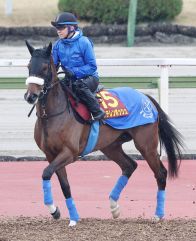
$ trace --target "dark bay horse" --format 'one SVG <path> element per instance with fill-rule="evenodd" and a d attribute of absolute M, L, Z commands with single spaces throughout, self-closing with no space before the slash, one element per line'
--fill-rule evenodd
<path fill-rule="evenodd" d="M 72 197 L 65 166 L 76 161 L 85 147 L 88 137 L 90 129 L 89 125 L 79 123 L 75 117 L 72 108 L 68 108 L 68 102 L 67 95 L 61 86 L 51 54 L 52 45 L 51 43 L 46 47 L 39 49 L 35 49 L 26 41 L 31 57 L 28 67 L 29 71 L 29 76 L 26 81 L 27 87 L 27 91 L 25 94 L 25 100 L 31 104 L 36 104 L 37 118 L 35 126 L 34 137 L 36 142 L 39 147 L 45 154 L 49 164 L 44 170 L 42 176 L 44 199 L 44 204 L 49 207 L 50 212 L 55 219 L 60 218 L 60 211 L 54 204 L 50 180 L 55 172 L 58 177 L 69 213 L 70 219 L 70 226 L 75 226 L 79 219 L 79 216 L 74 201 Z M 109 196 L 111 211 L 114 218 L 118 217 L 120 213 L 119 206 L 117 202 L 123 189 L 134 171 L 137 167 L 137 163 L 124 152 L 122 148 L 122 144 L 131 140 L 134 141 L 135 146 L 147 162 L 154 174 L 158 186 L 155 216 L 160 221 L 164 216 L 165 188 L 166 188 L 167 171 L 160 159 L 160 156 L 157 151 L 159 142 L 165 148 L 168 159 L 170 177 L 177 177 L 178 173 L 178 159 L 181 160 L 181 149 L 184 146 L 181 134 L 177 131 L 159 105 L 152 97 L 148 96 L 149 100 L 156 108 L 158 112 L 158 117 L 154 123 L 142 125 L 127 129 L 117 130 L 107 125 L 101 125 L 97 143 L 93 151 L 100 150 L 110 159 L 117 163 L 121 169 L 122 173 Z"/>

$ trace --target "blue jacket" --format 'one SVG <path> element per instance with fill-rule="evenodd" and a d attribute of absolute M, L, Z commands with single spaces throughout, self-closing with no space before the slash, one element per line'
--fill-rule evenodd
<path fill-rule="evenodd" d="M 61 66 L 66 68 L 72 71 L 75 75 L 75 79 L 79 79 L 84 78 L 88 76 L 94 76 L 98 78 L 97 67 L 92 43 L 87 37 L 83 36 L 83 34 L 81 30 L 77 30 L 77 35 L 73 37 L 70 39 L 60 39 L 55 42 L 53 47 L 52 54 L 55 65 L 58 66 L 59 63 L 61 63 Z"/>

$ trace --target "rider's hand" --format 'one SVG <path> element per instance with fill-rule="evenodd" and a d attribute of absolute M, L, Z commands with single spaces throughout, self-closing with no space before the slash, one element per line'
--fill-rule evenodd
<path fill-rule="evenodd" d="M 74 72 L 67 68 L 63 67 L 63 70 L 66 76 L 66 77 L 71 79 L 75 76 Z"/>

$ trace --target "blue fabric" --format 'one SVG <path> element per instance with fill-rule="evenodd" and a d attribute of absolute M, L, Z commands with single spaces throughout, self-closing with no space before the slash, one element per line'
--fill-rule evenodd
<path fill-rule="evenodd" d="M 67 69 L 72 71 L 75 75 L 75 79 L 79 79 L 84 78 L 91 75 L 92 76 L 98 77 L 96 61 L 92 43 L 87 37 L 83 36 L 83 34 L 81 30 L 80 29 L 75 33 L 79 33 L 73 37 L 69 39 L 60 39 L 56 41 L 53 47 L 52 54 L 54 62 L 55 65 L 58 66 L 60 62 L 62 66 Z"/>
<path fill-rule="evenodd" d="M 157 205 L 155 215 L 156 215 L 160 218 L 164 217 L 164 213 L 165 201 L 165 190 L 159 190 L 157 193 Z"/>
<path fill-rule="evenodd" d="M 96 145 L 98 139 L 99 133 L 99 121 L 94 121 L 91 126 L 90 132 L 88 138 L 86 146 L 80 156 L 84 156 L 90 153 L 91 151 L 92 153 L 92 151 Z"/>
<path fill-rule="evenodd" d="M 53 204 L 53 199 L 51 189 L 51 184 L 50 180 L 43 180 L 42 187 L 43 187 L 44 199 L 44 203 L 45 205 L 49 205 Z"/>
<path fill-rule="evenodd" d="M 68 24 L 66 25 L 78 24 L 78 22 L 60 22 L 62 23 L 58 23 L 58 25 L 63 25 Z"/>
<path fill-rule="evenodd" d="M 66 198 L 66 205 L 68 209 L 70 218 L 70 220 L 76 221 L 76 222 L 80 219 L 78 213 L 73 199 L 72 198 L 68 198 L 67 200 Z"/>
<path fill-rule="evenodd" d="M 146 124 L 151 123 L 153 123 L 157 121 L 158 113 L 156 109 L 152 103 L 147 96 L 140 92 L 131 88 L 127 87 L 119 87 L 121 88 L 117 88 L 111 89 L 108 91 L 115 95 L 122 101 L 129 112 L 130 114 L 127 116 L 120 117 L 107 119 L 105 121 L 106 123 L 116 129 L 126 129 Z"/>
<path fill-rule="evenodd" d="M 111 198 L 115 201 L 117 201 L 118 200 L 121 193 L 123 189 L 126 185 L 128 181 L 128 177 L 123 175 L 121 176 L 120 176 L 117 182 L 114 187 L 109 196 Z"/>

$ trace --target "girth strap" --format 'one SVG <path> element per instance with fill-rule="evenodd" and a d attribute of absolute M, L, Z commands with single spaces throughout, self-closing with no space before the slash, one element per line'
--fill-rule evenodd
<path fill-rule="evenodd" d="M 82 157 L 88 154 L 93 151 L 93 150 L 95 147 L 96 146 L 99 135 L 99 128 L 100 124 L 99 121 L 94 121 L 91 126 L 90 132 L 88 138 L 86 146 L 80 155 Z"/>

